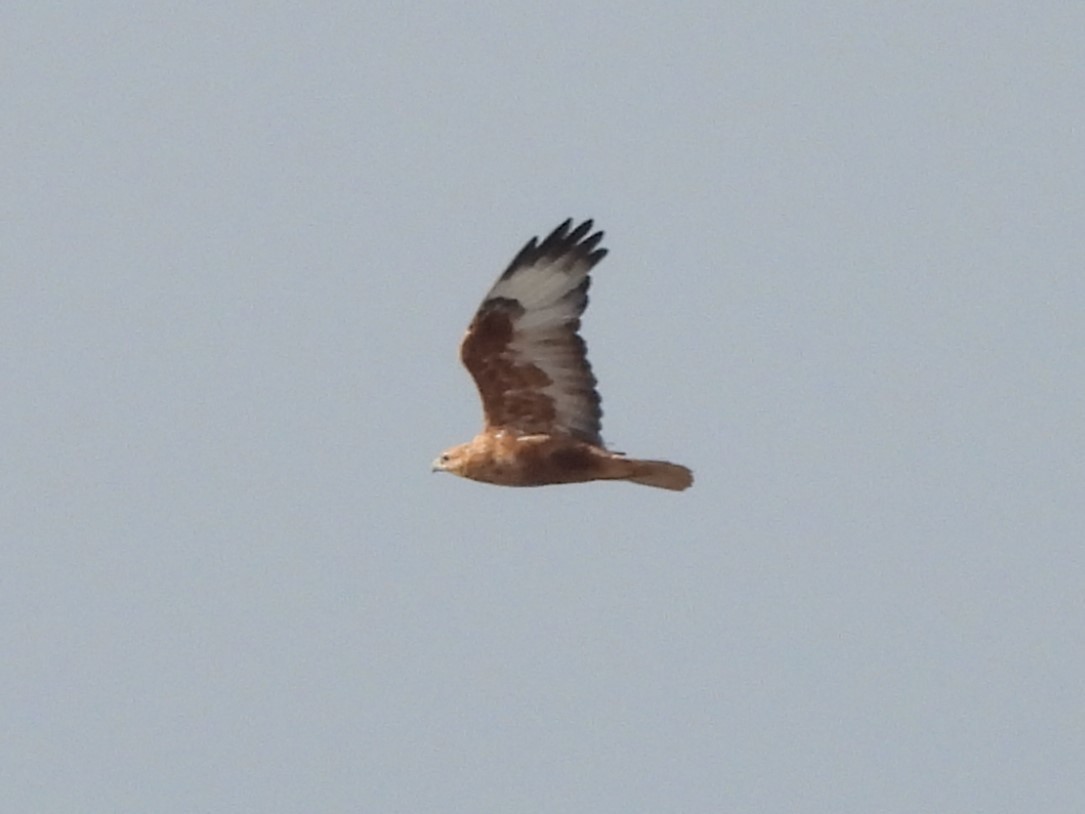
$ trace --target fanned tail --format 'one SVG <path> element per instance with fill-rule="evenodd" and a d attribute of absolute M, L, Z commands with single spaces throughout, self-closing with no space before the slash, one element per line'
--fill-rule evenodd
<path fill-rule="evenodd" d="M 631 467 L 631 473 L 626 476 L 627 480 L 644 485 L 676 491 L 681 491 L 690 487 L 693 482 L 693 472 L 685 466 L 663 461 L 647 460 L 627 460 Z"/>

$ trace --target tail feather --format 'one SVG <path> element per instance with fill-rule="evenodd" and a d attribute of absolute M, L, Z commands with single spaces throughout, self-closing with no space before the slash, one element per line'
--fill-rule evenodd
<path fill-rule="evenodd" d="M 686 467 L 665 461 L 645 460 L 627 460 L 632 465 L 630 474 L 626 476 L 627 480 L 644 485 L 677 491 L 685 490 L 693 484 L 693 472 Z"/>

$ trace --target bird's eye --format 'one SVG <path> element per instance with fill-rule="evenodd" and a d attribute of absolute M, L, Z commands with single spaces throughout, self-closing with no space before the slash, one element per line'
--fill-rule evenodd
<path fill-rule="evenodd" d="M 450 460 L 450 456 L 447 454 L 442 454 L 440 457 L 440 462 L 442 463 L 446 463 Z"/>

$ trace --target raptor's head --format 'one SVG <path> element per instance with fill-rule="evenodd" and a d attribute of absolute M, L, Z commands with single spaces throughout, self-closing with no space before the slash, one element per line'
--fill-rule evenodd
<path fill-rule="evenodd" d="M 463 476 L 462 470 L 466 460 L 465 449 L 468 445 L 462 444 L 446 450 L 433 461 L 432 468 L 433 472 L 441 471 Z"/>

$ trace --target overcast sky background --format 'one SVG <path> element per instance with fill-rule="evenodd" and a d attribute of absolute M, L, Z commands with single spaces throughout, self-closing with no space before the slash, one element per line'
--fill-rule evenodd
<path fill-rule="evenodd" d="M 1085 810 L 1085 44 L 1085 7 L 1077 3 L 696 3 L 216 4 L 7 2 L 0 13 L 3 157 L 0 256 L 0 810 L 40 814 L 162 812 L 1079 812 Z M 584 330 L 604 398 L 604 435 L 616 450 L 690 464 L 698 483 L 683 495 L 618 483 L 512 491 L 429 473 L 433 457 L 479 430 L 480 405 L 455 348 L 482 295 L 523 242 L 569 218 L 595 217 L 611 253 L 597 270 Z"/>

